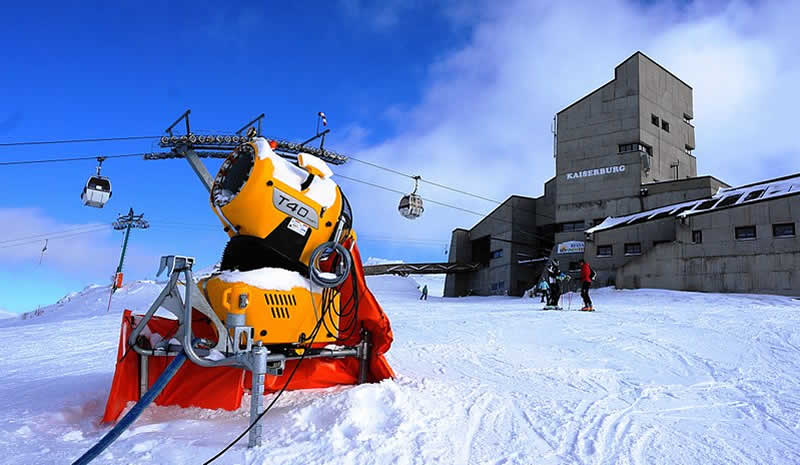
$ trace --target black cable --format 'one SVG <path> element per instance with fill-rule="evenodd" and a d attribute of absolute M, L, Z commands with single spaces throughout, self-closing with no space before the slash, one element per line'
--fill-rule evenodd
<path fill-rule="evenodd" d="M 448 190 L 477 198 L 483 200 L 499 204 L 503 203 L 502 202 L 475 194 L 454 188 L 448 186 L 424 179 L 423 177 L 419 177 L 419 181 L 442 188 Z M 417 179 L 417 177 L 412 175 L 379 165 L 375 163 L 363 160 L 348 155 L 348 159 L 355 161 L 380 169 L 412 179 Z"/>
<path fill-rule="evenodd" d="M 74 157 L 50 159 L 30 160 L 8 161 L 0 162 L 0 166 L 2 166 L 32 164 L 47 163 L 62 162 L 88 160 L 95 160 L 100 156 L 87 156 L 83 157 Z M 145 153 L 136 153 L 134 154 L 108 155 L 103 155 L 103 158 L 107 159 L 133 157 L 141 157 L 145 155 Z"/>
<path fill-rule="evenodd" d="M 64 239 L 80 235 L 85 234 L 103 231 L 109 228 L 111 226 L 107 225 L 107 226 L 98 227 L 94 229 L 67 234 L 62 234 L 60 235 L 43 237 L 35 239 L 28 239 L 23 241 L 23 239 L 19 239 L 14 241 L 6 241 L 9 242 L 18 242 L 10 244 L 0 245 L 0 249 L 9 248 L 33 244 L 38 243 L 46 239 L 51 240 Z"/>
<path fill-rule="evenodd" d="M 514 221 L 497 218 L 493 218 L 488 214 L 482 213 L 441 202 L 423 197 L 420 197 L 424 200 L 431 203 L 458 210 L 482 217 L 487 220 L 506 222 L 513 225 Z M 407 194 L 401 191 L 380 185 L 339 174 L 336 174 L 337 177 L 356 182 L 403 195 Z M 515 231 L 526 234 L 550 244 L 554 244 L 553 240 L 544 236 L 522 230 Z"/>
<path fill-rule="evenodd" d="M 0 240 L 0 244 L 3 244 L 11 242 L 27 241 L 36 238 L 40 238 L 44 239 L 56 235 L 82 230 L 86 230 L 98 228 L 104 228 L 111 225 L 105 224 L 90 224 L 88 225 L 79 226 L 59 231 L 55 231 L 47 233 L 38 234 L 30 236 L 15 238 L 17 239 L 8 239 Z M 92 232 L 90 231 L 81 231 L 84 232 Z"/>
<path fill-rule="evenodd" d="M 412 179 L 417 179 L 422 182 L 441 188 L 479 199 L 502 205 L 503 202 L 452 187 L 428 180 L 420 176 L 418 177 L 373 163 L 350 156 L 348 158 L 355 161 L 380 169 Z M 535 215 L 555 221 L 555 218 L 549 215 L 525 209 L 521 209 L 524 211 L 528 211 Z"/>
<path fill-rule="evenodd" d="M 327 308 L 323 308 L 321 317 L 317 322 L 311 336 L 308 348 L 304 350 L 282 388 L 275 396 L 269 405 L 265 409 L 240 435 L 214 456 L 202 465 L 209 465 L 224 454 L 248 433 L 273 406 L 285 391 L 311 347 L 317 335 L 322 324 L 323 319 L 328 310 Z"/>
<path fill-rule="evenodd" d="M 59 144 L 75 143 L 94 142 L 120 141 L 129 140 L 158 139 L 162 136 L 130 136 L 126 137 L 99 138 L 77 139 L 60 140 L 46 141 L 32 141 L 22 142 L 0 143 L 0 147 L 13 146 L 38 145 Z"/>

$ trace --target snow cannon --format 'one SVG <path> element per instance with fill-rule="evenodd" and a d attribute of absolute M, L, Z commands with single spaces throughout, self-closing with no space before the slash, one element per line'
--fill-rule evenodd
<path fill-rule="evenodd" d="M 334 343 L 338 336 L 339 295 L 323 299 L 322 288 L 340 285 L 347 276 L 351 265 L 350 252 L 339 245 L 348 239 L 352 230 L 352 215 L 348 201 L 336 184 L 330 179 L 332 172 L 325 162 L 309 154 L 299 152 L 296 165 L 277 155 L 266 139 L 258 137 L 235 148 L 224 162 L 215 178 L 211 191 L 211 204 L 230 239 L 224 250 L 220 266 L 221 272 L 201 281 L 199 285 L 216 314 L 230 328 L 243 325 L 253 329 L 252 341 L 267 345 L 301 343 L 309 341 L 324 307 L 326 316 L 322 329 L 316 331 L 315 343 Z M 336 269 L 321 271 L 319 263 L 310 267 L 314 251 L 326 252 L 323 261 L 336 253 Z M 303 278 L 311 272 L 311 280 Z M 314 285 L 314 277 L 322 278 Z"/>
<path fill-rule="evenodd" d="M 325 162 L 309 154 L 299 152 L 296 165 L 277 155 L 266 139 L 258 137 L 234 149 L 222 165 L 211 189 L 211 204 L 230 238 L 223 254 L 221 269 L 247 271 L 266 267 L 287 269 L 307 274 L 312 252 L 323 243 L 330 241 L 342 242 L 351 235 L 352 215 L 349 203 L 337 185 L 330 179 L 332 172 Z"/>
<path fill-rule="evenodd" d="M 166 271 L 168 283 L 143 316 L 124 311 L 115 375 L 103 419 L 115 422 L 129 401 L 139 401 L 108 435 L 119 435 L 149 403 L 232 410 L 239 408 L 244 390 L 251 391 L 249 447 L 260 445 L 264 393 L 378 381 L 395 376 L 384 356 L 394 339 L 389 321 L 366 285 L 349 203 L 337 184 L 331 180 L 332 172 L 322 159 L 298 151 L 295 156 L 277 155 L 269 141 L 253 134 L 226 158 L 214 180 L 196 156 L 187 152 L 187 159 L 209 191 L 211 205 L 229 238 L 223 253 L 219 271 L 197 281 L 192 273 L 194 258 L 180 255 L 162 256 L 158 275 Z M 159 308 L 173 314 L 173 319 L 155 315 Z"/>

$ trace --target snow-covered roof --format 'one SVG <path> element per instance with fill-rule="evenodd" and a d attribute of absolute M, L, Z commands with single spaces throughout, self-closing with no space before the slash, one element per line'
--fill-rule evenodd
<path fill-rule="evenodd" d="M 608 217 L 601 223 L 586 230 L 587 234 L 609 229 L 619 226 L 643 222 L 672 216 L 681 218 L 725 207 L 736 206 L 761 200 L 796 194 L 800 194 L 800 172 L 793 175 L 738 187 L 721 188 L 711 197 L 679 203 L 620 217 Z"/>

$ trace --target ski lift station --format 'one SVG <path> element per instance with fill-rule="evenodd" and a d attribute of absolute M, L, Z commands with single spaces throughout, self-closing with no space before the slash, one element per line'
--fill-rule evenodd
<path fill-rule="evenodd" d="M 558 257 L 562 270 L 575 270 L 582 257 L 598 272 L 596 286 L 614 285 L 618 288 L 655 288 L 715 292 L 743 292 L 797 295 L 800 290 L 800 238 L 797 234 L 800 200 L 800 173 L 735 187 L 712 176 L 697 176 L 692 87 L 639 51 L 615 68 L 614 79 L 558 112 L 553 121 L 555 176 L 546 183 L 542 197 L 512 196 L 472 228 L 452 231 L 449 261 L 479 265 L 476 271 L 447 274 L 445 296 L 504 294 L 519 295 L 535 285 L 547 260 Z"/>

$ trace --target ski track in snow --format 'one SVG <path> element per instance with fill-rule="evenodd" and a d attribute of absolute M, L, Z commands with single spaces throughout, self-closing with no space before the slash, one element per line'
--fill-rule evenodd
<path fill-rule="evenodd" d="M 786 297 L 689 293 L 655 290 L 619 291 L 606 288 L 592 291 L 598 312 L 542 311 L 537 299 L 502 297 L 419 300 L 415 282 L 403 277 L 371 277 L 368 282 L 393 323 L 395 342 L 387 357 L 399 377 L 376 384 L 287 392 L 263 420 L 264 446 L 248 451 L 245 438 L 215 464 L 487 464 L 579 464 L 606 465 L 685 464 L 800 464 L 800 302 Z M 0 320 L 0 447 L 2 464 L 70 464 L 109 430 L 99 423 L 113 373 L 122 308 L 131 307 L 143 313 L 162 287 L 154 283 L 134 283 L 116 294 L 111 312 L 106 313 L 108 287 L 90 287 L 30 320 Z M 112 464 L 199 464 L 212 456 L 247 426 L 250 399 L 246 395 L 241 408 L 235 412 L 151 406 L 95 463 Z"/>

